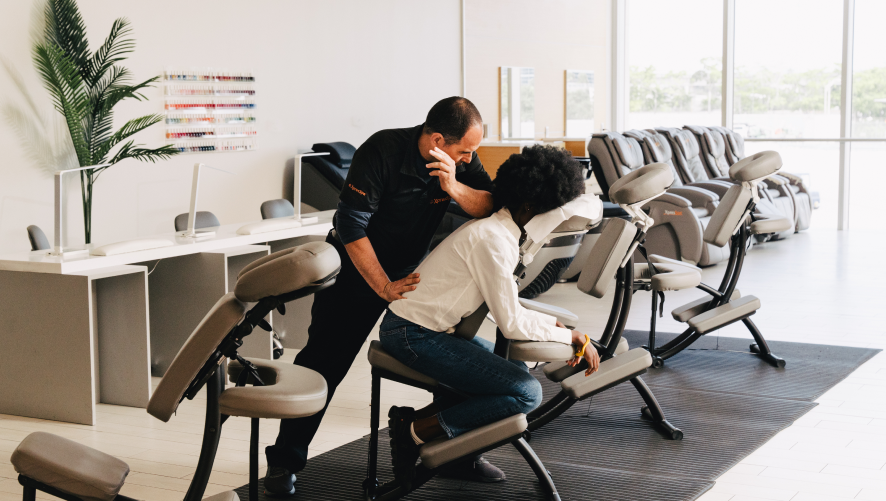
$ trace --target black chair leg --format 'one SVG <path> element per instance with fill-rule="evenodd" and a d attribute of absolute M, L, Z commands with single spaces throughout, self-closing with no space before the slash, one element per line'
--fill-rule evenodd
<path fill-rule="evenodd" d="M 672 440 L 683 440 L 683 432 L 671 424 L 665 417 L 662 409 L 649 388 L 641 378 L 638 376 L 630 380 L 630 381 L 643 399 L 646 404 L 641 410 L 641 414 L 645 417 L 651 420 Z"/>
<path fill-rule="evenodd" d="M 250 461 L 249 482 L 249 501 L 258 501 L 258 472 L 259 468 L 258 455 L 259 429 L 259 418 L 251 418 L 250 450 L 249 463 Z"/>
<path fill-rule="evenodd" d="M 36 489 L 31 486 L 23 486 L 23 501 L 36 501 Z"/>
<path fill-rule="evenodd" d="M 514 446 L 527 462 L 537 477 L 543 488 L 551 501 L 560 501 L 560 497 L 552 479 L 544 466 L 533 450 L 522 437 L 513 443 Z"/>

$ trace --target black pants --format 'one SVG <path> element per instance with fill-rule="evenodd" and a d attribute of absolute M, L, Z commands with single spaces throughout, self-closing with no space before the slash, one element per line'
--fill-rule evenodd
<path fill-rule="evenodd" d="M 294 473 L 303 470 L 307 461 L 308 447 L 318 428 L 337 387 L 345 376 L 370 333 L 388 304 L 372 290 L 353 265 L 341 243 L 330 234 L 325 240 L 336 248 L 341 256 L 342 268 L 334 285 L 316 294 L 311 312 L 312 316 L 307 345 L 296 356 L 294 364 L 315 370 L 324 377 L 328 386 L 327 406 L 319 413 L 305 418 L 281 420 L 280 432 L 274 445 L 266 448 L 268 467 L 283 467 Z"/>

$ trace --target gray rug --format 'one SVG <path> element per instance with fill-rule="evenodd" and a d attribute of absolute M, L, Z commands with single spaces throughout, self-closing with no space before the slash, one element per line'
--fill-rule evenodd
<path fill-rule="evenodd" d="M 848 375 L 880 350 L 792 343 L 770 342 L 773 352 L 787 360 L 787 368 L 777 370 L 748 353 L 749 339 L 703 337 L 692 348 L 670 359 L 662 369 L 649 371 L 643 378 L 649 384 L 671 422 L 686 434 L 682 441 L 667 440 L 639 416 L 643 401 L 630 384 L 623 384 L 577 404 L 559 418 L 534 433 L 530 443 L 551 473 L 563 500 L 683 501 L 695 499 L 713 486 L 715 479 L 816 405 L 812 401 Z M 508 474 L 508 481 L 498 484 L 482 484 L 435 478 L 404 499 L 413 500 L 542 500 L 544 495 L 531 471 L 513 447 L 505 446 L 484 455 Z M 300 473 L 295 500 L 363 500 L 361 485 L 365 475 L 368 436 L 311 459 L 306 469 Z M 382 481 L 391 479 L 386 431 L 380 432 L 379 471 Z M 625 335 L 632 347 L 647 343 L 646 332 L 627 331 Z M 535 373 L 544 386 L 546 399 L 555 394 L 559 386 L 546 380 L 539 369 Z M 242 501 L 248 500 L 248 485 L 237 489 Z M 664 343 L 676 334 L 659 333 L 657 343 Z"/>

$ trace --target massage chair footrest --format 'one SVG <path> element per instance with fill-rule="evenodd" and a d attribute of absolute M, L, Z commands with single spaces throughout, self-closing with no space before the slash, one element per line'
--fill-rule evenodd
<path fill-rule="evenodd" d="M 598 371 L 586 377 L 583 372 L 569 377 L 561 382 L 561 387 L 565 394 L 571 398 L 578 400 L 585 398 L 628 380 L 643 374 L 652 364 L 652 358 L 648 351 L 642 348 L 636 348 L 601 363 Z"/>
<path fill-rule="evenodd" d="M 761 307 L 761 303 L 759 299 L 754 296 L 745 296 L 705 312 L 689 320 L 688 325 L 693 328 L 700 334 L 704 334 L 748 316 L 752 314 Z"/>
<path fill-rule="evenodd" d="M 675 320 L 684 323 L 708 310 L 708 306 L 711 302 L 713 298 L 712 296 L 706 296 L 699 299 L 683 305 L 673 310 L 672 311 L 672 315 Z M 735 301 L 741 297 L 740 291 L 736 288 L 731 297 L 731 301 Z"/>
<path fill-rule="evenodd" d="M 423 445 L 420 450 L 420 455 L 423 465 L 429 469 L 433 469 L 458 459 L 487 450 L 491 447 L 521 436 L 528 426 L 526 414 L 518 414 L 470 431 L 452 439 L 439 439 Z"/>

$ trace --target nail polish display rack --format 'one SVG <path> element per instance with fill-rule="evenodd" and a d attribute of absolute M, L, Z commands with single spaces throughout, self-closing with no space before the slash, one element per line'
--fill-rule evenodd
<path fill-rule="evenodd" d="M 250 72 L 244 71 L 234 72 L 209 68 L 174 69 L 169 68 L 162 75 L 166 128 L 165 135 L 168 142 L 181 152 L 251 151 L 257 147 L 255 76 Z"/>

